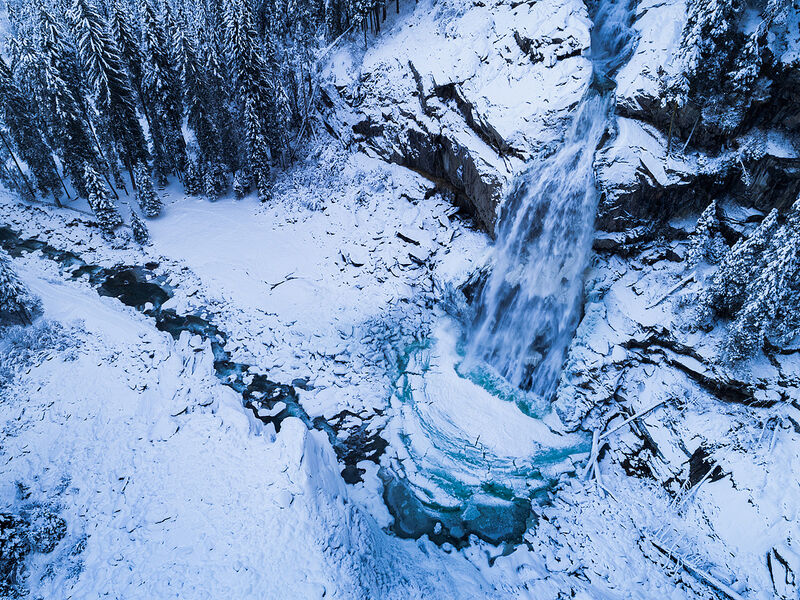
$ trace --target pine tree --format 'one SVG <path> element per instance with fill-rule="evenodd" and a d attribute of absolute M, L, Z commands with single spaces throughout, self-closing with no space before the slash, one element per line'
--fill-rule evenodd
<path fill-rule="evenodd" d="M 137 199 L 142 212 L 149 218 L 157 217 L 160 213 L 163 207 L 163 203 L 155 192 L 148 168 L 144 163 L 138 162 L 134 167 L 134 174 L 137 191 Z"/>
<path fill-rule="evenodd" d="M 226 171 L 220 164 L 210 163 L 205 166 L 203 177 L 203 185 L 205 194 L 209 200 L 214 201 L 220 198 L 227 188 L 228 184 Z"/>
<path fill-rule="evenodd" d="M 234 175 L 233 189 L 236 199 L 242 199 L 249 193 L 251 184 L 249 176 L 244 170 L 239 170 Z"/>
<path fill-rule="evenodd" d="M 131 226 L 134 238 L 140 245 L 148 245 L 150 242 L 150 236 L 148 228 L 144 222 L 135 211 L 131 211 Z"/>
<path fill-rule="evenodd" d="M 0 247 L 0 324 L 17 323 L 30 323 L 33 315 L 38 306 L 38 302 L 18 277 L 11 265 L 10 256 Z"/>
<path fill-rule="evenodd" d="M 197 160 L 192 157 L 188 159 L 184 181 L 184 185 L 186 193 L 192 196 L 198 196 L 203 193 L 204 188 L 203 179 L 203 175 Z"/>
<path fill-rule="evenodd" d="M 180 174 L 185 167 L 185 144 L 181 129 L 183 115 L 180 82 L 170 49 L 172 40 L 168 35 L 166 28 L 159 20 L 153 6 L 149 0 L 142 0 L 140 11 L 142 15 L 143 29 L 142 34 L 144 62 L 143 87 L 146 101 L 151 108 L 150 115 L 155 152 L 155 170 L 161 182 L 165 182 L 165 178 L 168 173 Z"/>
<path fill-rule="evenodd" d="M 269 151 L 264 126 L 268 112 L 269 99 L 266 78 L 266 67 L 259 52 L 259 46 L 249 9 L 243 0 L 230 0 L 226 13 L 226 23 L 228 34 L 228 55 L 231 63 L 244 124 L 248 155 L 248 170 L 252 174 L 261 197 L 262 191 L 267 191 L 267 180 L 269 168 Z"/>
<path fill-rule="evenodd" d="M 739 240 L 728 252 L 714 276 L 707 294 L 706 302 L 719 314 L 726 316 L 733 316 L 742 308 L 747 296 L 747 284 L 753 276 L 753 270 L 759 266 L 760 261 L 779 225 L 777 210 L 773 210 L 762 222 L 750 237 Z"/>
<path fill-rule="evenodd" d="M 79 194 L 85 196 L 83 164 L 87 162 L 98 164 L 97 153 L 86 118 L 77 78 L 74 51 L 62 27 L 46 9 L 42 8 L 40 12 L 40 45 L 43 61 L 44 96 L 43 103 L 48 114 L 52 139 L 58 142 L 58 153 L 75 188 Z"/>
<path fill-rule="evenodd" d="M 800 198 L 784 218 L 774 209 L 751 236 L 738 242 L 726 256 L 712 282 L 706 301 L 718 314 L 732 318 L 729 341 L 725 344 L 730 358 L 737 360 L 748 357 L 770 342 L 780 344 L 797 337 L 800 326 Z"/>
<path fill-rule="evenodd" d="M 253 98 L 248 98 L 245 110 L 245 123 L 247 127 L 247 136 L 249 156 L 249 164 L 251 171 L 254 175 L 259 201 L 266 202 L 271 196 L 269 186 L 268 176 L 269 172 L 268 147 L 259 118 L 256 114 Z"/>
<path fill-rule="evenodd" d="M 231 90 L 229 74 L 223 60 L 222 46 L 217 29 L 221 24 L 212 10 L 208 14 L 208 25 L 201 28 L 200 37 L 202 44 L 202 54 L 205 58 L 204 69 L 206 88 L 206 97 L 214 127 L 220 138 L 220 160 L 228 167 L 229 172 L 234 172 L 242 166 L 243 143 L 238 119 L 234 115 L 233 110 L 235 90 Z"/>
<path fill-rule="evenodd" d="M 117 44 L 109 34 L 107 24 L 90 0 L 74 0 L 72 8 L 70 12 L 78 42 L 78 52 L 84 69 L 92 86 L 97 107 L 104 119 L 104 127 L 113 138 L 118 154 L 122 157 L 133 182 L 133 166 L 138 160 L 147 160 L 147 148 L 142 129 L 137 116 L 133 91 L 124 68 Z"/>
<path fill-rule="evenodd" d="M 52 153 L 45 141 L 40 130 L 36 127 L 31 118 L 28 103 L 15 83 L 12 72 L 4 60 L 0 56 L 0 116 L 16 146 L 16 150 L 31 170 L 36 180 L 38 187 L 43 194 L 51 193 L 56 199 L 59 195 L 60 181 Z"/>
<path fill-rule="evenodd" d="M 717 204 L 715 199 L 702 213 L 691 236 L 687 262 L 689 267 L 693 269 L 702 263 L 718 264 L 728 249 L 720 232 L 720 225 Z"/>
<path fill-rule="evenodd" d="M 189 127 L 194 131 L 201 159 L 205 161 L 218 161 L 221 157 L 221 141 L 219 133 L 212 117 L 214 103 L 205 79 L 205 75 L 201 70 L 194 44 L 186 34 L 183 28 L 177 28 L 175 43 L 177 51 L 179 71 L 183 89 L 183 94 L 187 111 Z"/>
<path fill-rule="evenodd" d="M 85 187 L 87 191 L 88 199 L 90 207 L 97 217 L 100 227 L 107 233 L 111 233 L 124 222 L 109 196 L 108 191 L 96 170 L 88 163 L 85 166 Z"/>
<path fill-rule="evenodd" d="M 140 45 L 140 36 L 135 27 L 130 11 L 129 5 L 123 4 L 121 0 L 117 0 L 109 10 L 109 24 L 112 37 L 116 41 L 120 54 L 120 58 L 130 76 L 130 80 L 142 107 L 147 121 L 150 127 L 150 118 L 144 101 L 143 80 L 144 59 Z"/>

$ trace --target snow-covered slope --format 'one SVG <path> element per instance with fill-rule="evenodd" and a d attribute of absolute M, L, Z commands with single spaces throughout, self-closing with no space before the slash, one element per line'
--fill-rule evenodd
<path fill-rule="evenodd" d="M 28 329 L 3 330 L 0 381 L 0 512 L 31 518 L 49 514 L 55 547 L 31 551 L 18 581 L 33 597 L 496 598 L 797 598 L 800 569 L 799 532 L 800 363 L 792 346 L 731 365 L 725 353 L 729 322 L 722 318 L 700 325 L 696 315 L 715 265 L 689 263 L 694 223 L 711 199 L 723 206 L 717 232 L 726 246 L 749 234 L 770 208 L 783 206 L 797 195 L 797 156 L 789 95 L 797 65 L 796 14 L 771 24 L 767 44 L 781 70 L 769 74 L 775 95 L 742 113 L 736 129 L 723 136 L 707 112 L 664 104 L 661 66 L 675 76 L 688 2 L 641 2 L 636 7 L 637 52 L 616 76 L 616 126 L 596 156 L 597 179 L 603 195 L 582 316 L 560 383 L 553 413 L 524 415 L 511 395 L 458 373 L 457 327 L 488 263 L 489 238 L 505 188 L 530 159 L 546 156 L 558 145 L 572 110 L 591 85 L 588 12 L 582 2 L 421 2 L 403 4 L 364 51 L 360 33 L 334 49 L 323 67 L 323 116 L 333 136 L 317 139 L 309 158 L 276 176 L 272 202 L 196 199 L 168 187 L 164 216 L 148 222 L 154 244 L 141 249 L 123 232 L 105 238 L 86 215 L 0 197 L 0 224 L 105 267 L 149 264 L 174 293 L 163 308 L 208 319 L 225 334 L 230 358 L 275 381 L 293 385 L 307 418 L 256 419 L 237 392 L 220 382 L 208 340 L 184 334 L 178 341 L 157 330 L 150 318 L 96 293 L 85 278 L 75 280 L 38 252 L 14 259 L 14 267 L 43 302 L 44 316 Z M 473 536 L 436 536 L 477 518 L 481 501 L 508 512 L 523 491 L 536 497 L 521 515 L 521 543 L 492 545 Z M 386 493 L 403 475 L 420 494 L 407 506 Z M 421 529 L 403 532 L 392 515 L 405 508 Z M 543 469 L 536 451 L 557 448 Z M 421 519 L 418 506 L 427 492 L 429 516 Z"/>
<path fill-rule="evenodd" d="M 439 2 L 426 1 L 405 6 L 383 35 L 363 53 L 349 46 L 330 57 L 329 78 L 322 90 L 333 107 L 330 116 L 332 127 L 349 142 L 392 162 L 412 168 L 451 187 L 485 229 L 492 231 L 504 188 L 529 158 L 546 152 L 561 137 L 568 113 L 586 92 L 591 78 L 591 66 L 582 53 L 589 48 L 589 21 L 584 3 L 574 0 L 513 3 L 493 1 L 487 3 Z"/>

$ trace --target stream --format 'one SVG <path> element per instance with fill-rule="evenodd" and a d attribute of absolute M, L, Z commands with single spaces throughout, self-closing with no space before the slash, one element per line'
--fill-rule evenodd
<path fill-rule="evenodd" d="M 295 388 L 306 385 L 304 381 L 297 381 L 290 385 L 275 383 L 260 373 L 247 377 L 250 365 L 234 362 L 225 348 L 228 336 L 213 323 L 213 315 L 202 317 L 196 314 L 183 315 L 162 307 L 173 295 L 174 291 L 163 278 L 156 275 L 157 263 L 149 263 L 143 266 L 124 266 L 106 268 L 88 264 L 75 254 L 57 249 L 38 239 L 24 239 L 8 228 L 0 227 L 0 245 L 13 256 L 36 252 L 58 264 L 64 274 L 75 280 L 85 277 L 98 294 L 115 298 L 153 318 L 157 329 L 169 333 L 176 341 L 184 331 L 209 340 L 213 354 L 215 373 L 222 383 L 242 395 L 243 405 L 264 423 L 272 423 L 279 432 L 282 421 L 288 417 L 298 417 L 308 428 L 320 430 L 326 433 L 343 467 L 342 475 L 347 483 L 355 483 L 361 480 L 356 464 L 364 459 L 378 463 L 386 444 L 378 435 L 365 433 L 368 422 L 363 423 L 355 430 L 349 429 L 344 437 L 336 424 L 348 415 L 340 414 L 332 417 L 333 425 L 321 417 L 311 418 L 300 404 Z"/>
<path fill-rule="evenodd" d="M 629 0 L 608 0 L 596 10 L 591 53 L 595 81 L 576 110 L 561 147 L 551 156 L 531 165 L 513 185 L 500 217 L 492 271 L 474 303 L 475 319 L 468 327 L 444 319 L 429 339 L 411 345 L 402 356 L 387 425 L 376 433 L 369 430 L 369 419 L 344 429 L 339 424 L 353 421 L 346 411 L 328 420 L 309 416 L 295 393 L 304 381 L 282 384 L 251 372 L 251 365 L 235 362 L 225 349 L 228 335 L 216 325 L 214 314 L 181 314 L 163 307 L 175 292 L 157 272 L 158 263 L 107 268 L 87 264 L 78 255 L 57 249 L 38 239 L 23 239 L 11 229 L 0 227 L 0 244 L 13 256 L 34 252 L 56 262 L 67 277 L 86 279 L 99 294 L 115 298 L 154 319 L 156 327 L 177 339 L 185 331 L 210 341 L 217 378 L 241 395 L 243 405 L 262 421 L 279 429 L 283 420 L 291 416 L 326 434 L 343 468 L 341 474 L 349 485 L 361 481 L 360 460 L 378 463 L 385 504 L 394 518 L 392 530 L 399 537 L 416 538 L 426 535 L 436 543 L 464 547 L 473 535 L 492 543 L 520 543 L 524 532 L 537 521 L 534 506 L 548 501 L 559 478 L 570 475 L 590 447 L 583 433 L 564 434 L 553 423 L 549 400 L 555 390 L 564 357 L 580 317 L 584 273 L 589 258 L 597 201 L 592 162 L 613 117 L 613 73 L 628 56 L 635 41 L 631 32 Z M 388 445 L 393 455 L 382 458 Z"/>

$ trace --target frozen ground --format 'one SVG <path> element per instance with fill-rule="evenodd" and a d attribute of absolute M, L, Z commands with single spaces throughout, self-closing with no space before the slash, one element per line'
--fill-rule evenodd
<path fill-rule="evenodd" d="M 376 463 L 361 461 L 363 481 L 346 486 L 328 438 L 288 418 L 277 433 L 242 408 L 241 397 L 216 379 L 208 344 L 195 337 L 173 340 L 144 316 L 72 279 L 36 252 L 13 261 L 25 282 L 43 299 L 45 314 L 27 333 L 7 332 L 0 342 L 0 513 L 46 508 L 66 522 L 67 532 L 52 552 L 30 554 L 25 582 L 32 598 L 563 598 L 594 599 L 797 598 L 800 567 L 797 524 L 800 513 L 800 366 L 796 352 L 758 358 L 734 370 L 722 361 L 720 328 L 699 333 L 690 320 L 703 280 L 687 280 L 685 235 L 697 215 L 673 225 L 673 238 L 653 241 L 638 229 L 598 235 L 586 290 L 585 311 L 561 381 L 555 411 L 538 420 L 456 372 L 457 288 L 486 263 L 489 239 L 455 211 L 450 193 L 437 190 L 429 180 L 368 154 L 402 162 L 425 146 L 402 136 L 410 131 L 442 141 L 431 160 L 453 160 L 445 179 L 472 181 L 469 192 L 495 199 L 515 168 L 560 135 L 559 123 L 589 85 L 588 60 L 579 54 L 589 41 L 583 3 L 528 3 L 449 4 L 405 6 L 384 39 L 364 54 L 352 47 L 332 55 L 331 81 L 357 114 L 336 114 L 348 125 L 384 122 L 385 130 L 354 135 L 358 144 L 344 152 L 345 138 L 318 140 L 317 155 L 279 175 L 273 203 L 186 198 L 174 187 L 165 191 L 165 215 L 149 223 L 154 244 L 141 250 L 124 233 L 106 240 L 85 213 L 22 204 L 0 194 L 0 224 L 106 267 L 158 263 L 152 268 L 175 288 L 166 308 L 204 316 L 227 333 L 231 357 L 278 382 L 295 384 L 306 412 L 341 424 L 342 431 L 381 431 L 390 444 L 381 460 L 449 503 L 452 490 L 465 483 L 476 489 L 506 476 L 515 492 L 525 486 L 516 459 L 547 438 L 549 446 L 574 446 L 552 475 L 550 502 L 537 503 L 520 545 L 493 545 L 473 538 L 465 549 L 394 536 Z M 642 168 L 661 186 L 678 186 L 701 167 L 666 153 L 664 133 L 631 118 L 620 120 L 618 141 L 600 157 L 608 184 L 637 186 Z M 683 3 L 640 3 L 636 27 L 644 39 L 634 61 L 619 77 L 618 105 L 636 118 L 656 88 L 652 65 L 669 54 L 679 29 L 661 26 L 659 14 L 680 21 Z M 446 469 L 458 485 L 444 486 L 429 474 Z M 494 171 L 501 175 L 488 192 L 478 189 Z"/>
<path fill-rule="evenodd" d="M 588 598 L 706 597 L 714 587 L 659 553 L 652 540 L 745 598 L 770 598 L 773 586 L 765 557 L 779 555 L 793 569 L 798 470 L 792 408 L 727 406 L 706 395 L 667 357 L 635 361 L 634 343 L 650 327 L 676 319 L 682 305 L 675 293 L 655 307 L 647 308 L 682 277 L 681 264 L 667 259 L 667 249 L 655 245 L 629 259 L 599 258 L 592 271 L 589 304 L 573 348 L 559 404 L 561 420 L 614 429 L 625 418 L 664 399 L 664 389 L 677 398 L 651 412 L 632 431 L 625 427 L 607 437 L 599 464 L 602 480 L 580 478 L 588 453 L 575 457 L 575 476 L 563 475 L 553 505 L 540 507 L 522 545 L 504 550 L 476 540 L 464 551 L 393 537 L 374 463 L 362 463 L 364 482 L 345 487 L 327 438 L 289 419 L 277 435 L 241 410 L 241 398 L 214 378 L 209 349 L 195 340 L 173 341 L 143 316 L 111 299 L 98 297 L 85 281 L 67 281 L 53 263 L 35 254 L 14 261 L 23 278 L 44 301 L 46 318 L 63 324 L 77 348 L 47 347 L 3 388 L 2 504 L 12 509 L 34 501 L 53 506 L 68 523 L 68 534 L 53 553 L 33 556 L 28 582 L 44 598 L 69 588 L 73 597 L 210 597 L 260 594 L 277 598 L 290 588 L 298 598 L 337 597 L 557 597 L 559 593 Z M 298 392 L 309 414 L 332 416 L 346 409 L 378 426 L 389 423 L 387 461 L 402 459 L 408 451 L 389 432 L 411 431 L 411 450 L 435 465 L 443 457 L 423 450 L 437 436 L 423 424 L 435 423 L 456 441 L 486 431 L 482 444 L 500 457 L 512 453 L 499 432 L 503 427 L 525 446 L 524 415 L 493 414 L 463 414 L 449 384 L 430 379 L 421 389 L 427 399 L 415 411 L 390 403 L 397 376 L 397 353 L 432 331 L 446 346 L 433 355 L 446 358 L 435 370 L 444 378 L 454 376 L 446 332 L 452 320 L 441 311 L 470 272 L 485 262 L 486 239 L 458 218 L 444 199 L 429 193 L 424 179 L 365 157 L 335 155 L 294 170 L 281 182 L 284 201 L 265 207 L 251 200 L 210 202 L 170 194 L 165 216 L 151 223 L 154 245 L 142 251 L 132 244 L 107 242 L 78 213 L 22 206 L 6 195 L 0 203 L 1 221 L 29 236 L 42 236 L 57 247 L 69 248 L 96 264 L 142 264 L 155 259 L 177 288 L 171 305 L 210 314 L 227 333 L 233 354 L 279 381 L 308 377 L 311 389 Z M 718 464 L 724 472 L 681 492 L 677 487 Z M 642 449 L 642 428 L 658 447 L 657 458 Z M 345 183 L 323 177 L 334 160 Z M 693 468 L 690 459 L 701 445 L 709 456 Z M 443 398 L 454 406 L 451 421 L 441 415 Z M 675 500 L 661 484 L 668 481 L 678 493 Z M 795 372 L 789 355 L 783 371 Z"/>
<path fill-rule="evenodd" d="M 3 437 L 0 497 L 4 506 L 36 502 L 51 505 L 68 524 L 67 534 L 53 553 L 32 560 L 28 579 L 33 597 L 215 598 L 255 596 L 313 598 L 431 597 L 435 590 L 460 589 L 462 576 L 471 580 L 466 589 L 481 589 L 480 573 L 463 559 L 445 570 L 428 547 L 388 537 L 350 502 L 325 436 L 307 431 L 299 421 L 285 421 L 279 436 L 260 433 L 255 421 L 248 420 L 237 394 L 216 382 L 209 350 L 186 337 L 177 342 L 157 331 L 148 320 L 114 300 L 102 299 L 83 284 L 63 281 L 53 265 L 34 257 L 16 261 L 23 278 L 43 300 L 46 319 L 67 324 L 61 335 L 75 344 L 63 352 L 55 340 L 2 391 Z M 450 583 L 441 582 L 445 571 Z"/>

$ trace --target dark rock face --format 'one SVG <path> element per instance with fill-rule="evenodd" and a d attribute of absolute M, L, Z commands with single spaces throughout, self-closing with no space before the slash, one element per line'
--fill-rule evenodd
<path fill-rule="evenodd" d="M 719 1 L 724 19 L 706 32 L 704 21 L 713 18 L 700 3 L 676 1 L 659 3 L 644 1 L 639 3 L 634 24 L 640 37 L 635 54 L 616 77 L 619 135 L 600 151 L 597 160 L 598 182 L 603 195 L 598 216 L 598 230 L 620 231 L 643 220 L 665 221 L 673 217 L 702 210 L 714 198 L 724 197 L 764 212 L 790 205 L 800 193 L 800 110 L 794 100 L 800 88 L 800 64 L 794 59 L 799 42 L 790 8 L 754 7 Z M 761 20 L 755 30 L 748 29 L 749 10 L 759 10 Z M 677 22 L 680 26 L 665 33 L 664 23 Z"/>
<path fill-rule="evenodd" d="M 474 4 L 455 12 L 443 6 L 426 47 L 412 47 L 416 27 L 428 25 L 413 18 L 393 33 L 397 51 L 392 57 L 384 40 L 381 54 L 373 58 L 368 51 L 359 73 L 335 75 L 322 91 L 326 126 L 347 145 L 356 145 L 369 154 L 412 169 L 452 193 L 456 202 L 473 216 L 480 227 L 493 234 L 499 206 L 510 183 L 532 157 L 548 153 L 561 139 L 571 111 L 591 84 L 591 62 L 581 54 L 589 47 L 589 22 L 583 2 L 547 0 L 509 4 L 493 0 L 487 4 Z"/>
<path fill-rule="evenodd" d="M 416 130 L 409 130 L 401 148 L 394 146 L 389 160 L 413 170 L 436 182 L 440 186 L 454 192 L 457 203 L 471 213 L 482 228 L 492 235 L 497 210 L 506 182 L 505 178 L 490 171 L 480 172 L 468 148 L 445 136 Z M 373 146 L 373 139 L 365 142 L 379 151 L 380 146 Z"/>

